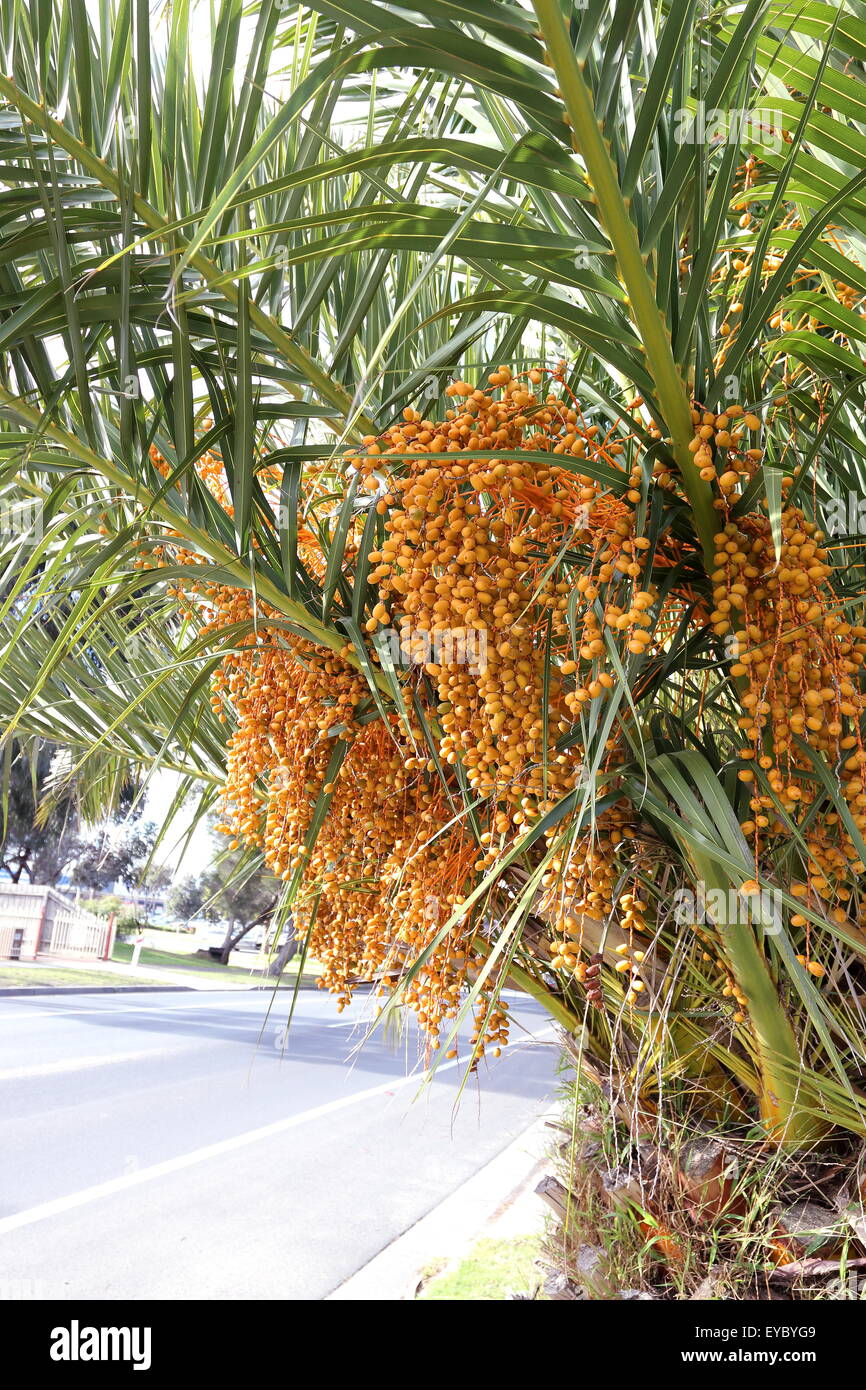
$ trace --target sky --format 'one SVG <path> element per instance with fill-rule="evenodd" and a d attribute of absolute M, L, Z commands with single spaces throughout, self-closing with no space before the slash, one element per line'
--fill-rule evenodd
<path fill-rule="evenodd" d="M 182 809 L 176 816 L 164 843 L 160 848 L 155 861 L 171 870 L 176 878 L 188 875 L 198 875 L 209 866 L 214 857 L 214 845 L 204 820 L 196 827 L 184 851 L 183 842 L 192 821 L 192 814 Z M 143 819 L 161 827 L 170 809 L 180 781 L 178 774 L 162 769 L 155 774 L 148 789 L 144 804 Z"/>

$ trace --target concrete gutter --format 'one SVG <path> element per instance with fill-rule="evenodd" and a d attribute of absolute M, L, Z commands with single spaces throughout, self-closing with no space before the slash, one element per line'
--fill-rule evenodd
<path fill-rule="evenodd" d="M 556 1118 L 558 1112 L 550 1111 L 528 1128 L 490 1162 L 326 1297 L 330 1300 L 351 1301 L 401 1301 L 414 1300 L 425 1269 L 444 1258 L 450 1267 L 465 1257 L 478 1239 L 532 1234 L 544 1228 L 545 1206 L 535 1195 L 535 1185 L 548 1166 L 551 1136 L 547 1121 Z"/>

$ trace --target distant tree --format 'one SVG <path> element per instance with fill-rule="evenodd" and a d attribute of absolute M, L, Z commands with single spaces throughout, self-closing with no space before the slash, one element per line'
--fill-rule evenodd
<path fill-rule="evenodd" d="M 121 794 L 119 810 L 125 813 L 123 821 L 89 827 L 81 822 L 76 783 L 68 777 L 69 754 L 66 750 L 47 744 L 14 741 L 7 778 L 7 813 L 5 825 L 0 824 L 0 867 L 13 882 L 54 885 L 65 873 L 72 884 L 97 892 L 111 887 L 117 879 L 130 888 L 136 885 L 146 865 L 156 837 L 155 826 L 141 824 L 133 804 L 134 788 L 130 786 Z"/>
<path fill-rule="evenodd" d="M 167 909 L 172 916 L 185 920 L 201 915 L 205 897 L 200 877 L 188 873 L 173 884 L 167 900 Z"/>
<path fill-rule="evenodd" d="M 156 837 L 156 827 L 151 823 L 140 824 L 127 821 L 120 824 L 110 824 L 96 829 L 87 836 L 79 837 L 73 856 L 67 861 L 66 871 L 72 884 L 96 891 L 108 889 L 118 881 L 131 890 L 140 886 Z"/>
<path fill-rule="evenodd" d="M 293 923 L 293 919 L 290 916 L 282 928 L 278 951 L 268 968 L 268 974 L 277 977 L 281 975 L 286 966 L 296 953 L 298 949 L 298 942 Z"/>
<path fill-rule="evenodd" d="M 140 907 L 133 905 L 123 905 L 116 918 L 116 932 L 119 939 L 127 938 L 141 931 L 150 924 L 146 915 Z"/>
<path fill-rule="evenodd" d="M 171 888 L 173 881 L 173 873 L 168 867 L 160 865 L 151 865 L 144 874 L 141 886 L 145 891 L 155 894 L 162 893 Z"/>
<path fill-rule="evenodd" d="M 50 773 L 56 750 L 41 744 L 35 754 L 25 745 L 15 744 L 13 750 L 8 777 L 8 811 L 0 851 L 0 866 L 16 884 L 20 882 L 55 884 L 77 843 L 77 808 L 73 791 L 55 801 L 40 824 L 37 819 L 39 804 Z"/>
<path fill-rule="evenodd" d="M 107 894 L 82 901 L 82 906 L 85 910 L 100 916 L 108 916 L 112 913 L 118 914 L 124 906 L 123 899 L 115 894 Z"/>
<path fill-rule="evenodd" d="M 250 852 L 229 850 L 221 854 L 202 876 L 201 883 L 206 909 L 209 905 L 228 920 L 227 932 L 219 956 L 222 963 L 227 963 L 230 953 L 248 933 L 257 927 L 271 923 L 278 904 L 282 888 L 281 882 L 265 869 L 263 864 L 250 868 Z M 283 948 L 292 928 L 284 927 L 282 944 Z"/>

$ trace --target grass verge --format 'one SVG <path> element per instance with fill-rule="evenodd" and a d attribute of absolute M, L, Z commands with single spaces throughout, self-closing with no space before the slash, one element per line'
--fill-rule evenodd
<path fill-rule="evenodd" d="M 259 974 L 243 968 L 222 965 L 219 961 L 197 957 L 197 955 L 168 951 L 142 946 L 139 964 L 144 967 L 151 966 L 176 970 L 187 970 L 197 972 L 217 973 L 236 978 L 248 979 L 252 973 Z M 111 960 L 124 964 L 131 963 L 134 947 L 131 942 L 115 942 Z"/>
<path fill-rule="evenodd" d="M 0 969 L 0 988 L 54 987 L 116 987 L 131 982 L 120 976 L 102 971 L 78 970 L 74 968 L 41 966 L 29 968 L 25 965 Z M 157 983 L 150 978 L 142 976 L 141 983 Z"/>
<path fill-rule="evenodd" d="M 156 948 L 142 947 L 139 966 L 163 968 L 199 974 L 205 973 L 209 978 L 218 975 L 240 981 L 259 981 L 273 986 L 274 982 L 262 969 L 223 965 L 219 961 L 199 957 L 195 955 L 161 950 Z M 116 942 L 112 954 L 112 960 L 126 965 L 131 962 L 134 944 L 127 942 Z M 294 988 L 298 972 L 298 963 L 292 960 L 285 968 L 280 980 L 281 987 L 291 984 Z M 318 972 L 308 961 L 304 973 L 304 983 L 314 984 Z"/>
<path fill-rule="evenodd" d="M 428 1278 L 417 1295 L 419 1300 L 452 1300 L 497 1301 L 506 1300 L 512 1292 L 525 1293 L 538 1281 L 534 1263 L 540 1252 L 540 1237 L 527 1235 L 504 1239 L 480 1239 L 460 1263 Z"/>

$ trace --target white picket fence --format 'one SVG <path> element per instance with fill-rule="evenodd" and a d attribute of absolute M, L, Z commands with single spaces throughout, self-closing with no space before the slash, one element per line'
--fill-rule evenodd
<path fill-rule="evenodd" d="M 0 883 L 0 959 L 31 960 L 49 958 L 99 959 L 108 955 L 111 929 L 108 921 L 84 910 L 51 887 Z"/>

